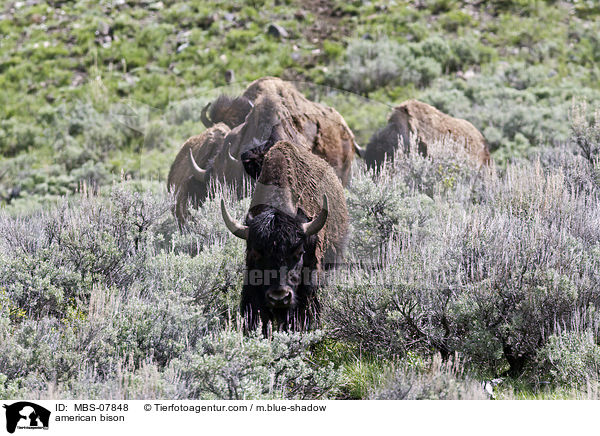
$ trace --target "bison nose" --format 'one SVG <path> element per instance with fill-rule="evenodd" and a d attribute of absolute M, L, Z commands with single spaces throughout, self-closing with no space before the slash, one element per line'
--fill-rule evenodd
<path fill-rule="evenodd" d="M 292 291 L 287 287 L 283 287 L 275 289 L 269 289 L 266 294 L 268 301 L 274 306 L 286 306 L 290 304 L 292 295 Z"/>

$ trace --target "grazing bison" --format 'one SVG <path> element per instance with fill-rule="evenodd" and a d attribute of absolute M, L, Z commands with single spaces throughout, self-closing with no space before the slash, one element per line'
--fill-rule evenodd
<path fill-rule="evenodd" d="M 246 117 L 250 112 L 254 106 L 254 102 L 262 95 L 286 95 L 290 85 L 278 78 L 272 77 L 265 77 L 255 81 L 250 84 L 242 96 L 235 98 L 225 95 L 221 95 L 213 102 L 206 105 L 201 113 L 201 120 L 206 127 L 210 127 L 219 122 L 223 122 L 233 129 L 235 127 L 243 123 Z"/>
<path fill-rule="evenodd" d="M 241 313 L 249 328 L 254 330 L 261 321 L 266 336 L 270 322 L 278 330 L 302 330 L 318 324 L 319 306 L 317 294 L 320 273 L 326 265 L 336 262 L 343 254 L 348 226 L 348 215 L 342 186 L 331 167 L 322 159 L 312 154 L 304 147 L 280 140 L 265 155 L 260 175 L 244 225 L 231 218 L 222 200 L 221 205 L 223 218 L 228 229 L 236 236 L 247 241 L 246 277 L 242 292 Z"/>
<path fill-rule="evenodd" d="M 203 134 L 191 138 L 183 145 L 171 167 L 168 179 L 169 190 L 174 189 L 176 196 L 175 214 L 182 225 L 188 215 L 188 202 L 197 207 L 206 198 L 209 180 L 230 184 L 236 184 L 240 195 L 243 191 L 243 178 L 246 173 L 253 179 L 258 178 L 265 153 L 279 140 L 291 141 L 324 158 L 333 168 L 344 186 L 349 183 L 351 166 L 355 151 L 354 136 L 339 113 L 333 109 L 307 100 L 292 84 L 273 77 L 265 77 L 251 83 L 242 96 L 235 98 L 221 96 L 202 110 L 201 120 L 209 127 Z"/>
<path fill-rule="evenodd" d="M 231 157 L 229 151 L 224 145 L 225 136 L 230 132 L 229 126 L 219 123 L 200 134 L 190 138 L 183 144 L 172 165 L 168 177 L 168 184 L 169 192 L 174 192 L 176 201 L 174 213 L 181 226 L 188 215 L 188 207 L 189 203 L 196 206 L 202 202 L 208 194 L 210 181 L 218 181 L 233 184 L 241 191 L 243 186 L 244 171 L 241 163 Z"/>
<path fill-rule="evenodd" d="M 236 126 L 227 137 L 226 142 L 230 145 L 233 155 L 244 160 L 244 166 L 249 174 L 255 179 L 260 172 L 260 166 L 265 152 L 279 140 L 288 140 L 305 147 L 315 154 L 325 159 L 334 169 L 344 186 L 349 183 L 352 160 L 357 149 L 353 134 L 340 114 L 332 108 L 310 101 L 290 83 L 274 77 L 264 77 L 251 83 L 241 97 L 234 99 L 222 96 L 214 102 L 219 114 L 237 114 L 219 116 L 211 114 L 212 121 L 218 118 L 230 126 Z M 245 121 L 241 124 L 235 124 L 243 117 Z"/>
<path fill-rule="evenodd" d="M 374 134 L 367 146 L 364 157 L 367 164 L 371 167 L 379 166 L 387 156 L 387 160 L 392 159 L 401 139 L 407 152 L 410 141 L 410 134 L 415 136 L 420 154 L 435 158 L 440 151 L 433 145 L 448 138 L 453 142 L 464 146 L 464 150 L 470 162 L 477 166 L 490 164 L 490 154 L 485 138 L 470 122 L 447 115 L 427 104 L 414 100 L 408 100 L 395 107 L 386 127 Z"/>

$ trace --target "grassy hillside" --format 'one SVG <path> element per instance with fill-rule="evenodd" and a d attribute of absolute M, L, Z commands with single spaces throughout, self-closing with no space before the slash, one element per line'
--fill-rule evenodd
<path fill-rule="evenodd" d="M 506 398 L 595 398 L 600 380 L 598 339 L 600 194 L 597 155 L 600 140 L 600 7 L 593 1 L 494 0 L 489 2 L 449 0 L 393 1 L 197 1 L 33 1 L 3 2 L 0 12 L 0 397 L 193 398 L 480 398 L 479 381 L 502 377 L 497 393 Z M 203 130 L 199 109 L 221 92 L 236 94 L 250 81 L 267 74 L 294 81 L 309 97 L 328 103 L 341 112 L 363 145 L 385 122 L 392 106 L 408 98 L 419 98 L 452 115 L 470 120 L 489 140 L 498 171 L 487 175 L 475 173 L 455 155 L 433 162 L 418 156 L 398 160 L 376 177 L 358 161 L 347 199 L 354 227 L 348 255 L 358 266 L 335 273 L 323 293 L 323 330 L 303 335 L 277 334 L 272 341 L 241 334 L 237 315 L 244 247 L 227 233 L 216 208 L 221 194 L 239 218 L 248 204 L 220 191 L 195 214 L 189 232 L 180 233 L 169 211 L 172 203 L 163 184 L 180 143 Z M 267 31 L 273 23 L 285 28 L 286 36 Z M 229 69 L 235 74 L 233 84 L 225 80 Z"/>

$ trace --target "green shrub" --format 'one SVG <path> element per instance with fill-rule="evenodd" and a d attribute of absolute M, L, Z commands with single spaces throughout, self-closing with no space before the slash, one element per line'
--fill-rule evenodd
<path fill-rule="evenodd" d="M 484 400 L 490 398 L 484 391 L 482 383 L 464 374 L 464 369 L 459 360 L 454 360 L 442 362 L 438 355 L 429 362 L 428 368 L 420 370 L 404 366 L 398 369 L 393 373 L 388 375 L 388 379 L 384 382 L 383 386 L 371 393 L 370 399 L 389 400 Z"/>
<path fill-rule="evenodd" d="M 548 144 L 556 145 L 566 142 L 569 138 L 569 123 L 565 122 L 572 104 L 571 97 L 588 98 L 595 101 L 598 97 L 597 91 L 587 88 L 573 89 L 565 82 L 553 85 L 548 89 L 547 84 L 553 80 L 547 67 L 536 67 L 524 68 L 519 64 L 497 69 L 492 73 L 484 72 L 466 81 L 441 79 L 437 80 L 432 88 L 422 95 L 422 99 L 450 115 L 468 120 L 483 133 L 494 153 L 496 163 L 504 164 L 512 159 L 525 157 L 533 146 Z"/>
<path fill-rule="evenodd" d="M 347 199 L 353 231 L 350 237 L 348 250 L 355 259 L 371 263 L 385 250 L 388 242 L 393 238 L 401 238 L 418 231 L 424 224 L 430 216 L 433 204 L 432 199 L 424 195 L 407 195 L 409 188 L 400 180 L 384 176 L 372 178 L 370 172 L 360 172 L 353 179 Z M 383 190 L 379 188 L 383 183 L 390 188 Z"/>
<path fill-rule="evenodd" d="M 413 46 L 412 50 L 416 57 L 426 57 L 434 60 L 443 67 L 447 66 L 452 56 L 451 47 L 447 41 L 448 40 L 438 36 L 434 36 L 424 40 L 417 45 Z"/>
<path fill-rule="evenodd" d="M 335 393 L 341 374 L 330 365 L 318 367 L 311 363 L 309 348 L 323 337 L 319 332 L 304 334 L 274 334 L 272 340 L 267 340 L 253 336 L 247 337 L 236 331 L 226 331 L 205 339 L 196 351 L 173 363 L 188 386 L 191 398 L 208 399 L 291 399 L 325 398 Z"/>
<path fill-rule="evenodd" d="M 587 119 L 588 115 L 587 104 L 584 102 L 574 104 L 570 115 L 571 121 L 571 141 L 578 146 L 582 154 L 590 163 L 596 167 L 599 165 L 600 139 L 600 110 L 596 110 L 593 121 L 589 122 Z"/>
<path fill-rule="evenodd" d="M 593 185 L 587 191 L 573 190 L 559 167 L 544 171 L 540 164 L 523 163 L 509 166 L 505 175 L 484 177 L 475 192 L 471 177 L 456 177 L 448 189 L 444 178 L 434 178 L 435 207 L 424 208 L 426 219 L 394 237 L 392 232 L 374 267 L 362 264 L 333 275 L 324 296 L 324 318 L 339 338 L 360 344 L 364 349 L 390 356 L 405 355 L 409 351 L 429 353 L 436 350 L 446 358 L 459 351 L 470 362 L 498 373 L 506 367 L 513 376 L 523 373 L 556 329 L 557 324 L 568 324 L 589 304 L 596 306 L 600 303 L 594 290 L 598 281 L 594 273 L 600 261 L 597 241 L 600 235 L 595 224 L 600 218 L 600 210 L 594 205 L 597 191 Z M 373 187 L 360 193 L 361 203 L 350 202 L 351 215 L 361 217 L 354 209 L 383 194 L 399 204 L 416 194 L 398 182 L 385 185 L 385 194 Z M 413 154 L 411 159 L 398 159 L 381 171 L 390 172 L 402 181 L 414 167 L 437 167 L 437 163 Z M 358 187 L 367 186 L 359 179 Z"/>
<path fill-rule="evenodd" d="M 552 382 L 563 386 L 584 388 L 589 384 L 596 384 L 600 382 L 600 349 L 592 331 L 579 332 L 575 331 L 566 331 L 551 336 L 545 346 L 539 350 L 537 358 L 541 372 Z"/>
<path fill-rule="evenodd" d="M 385 39 L 377 42 L 365 40 L 355 40 L 348 45 L 344 63 L 332 72 L 334 85 L 344 89 L 360 93 L 365 93 L 386 85 L 399 76 L 399 63 L 409 57 L 409 52 L 407 48 L 401 46 L 393 41 Z"/>
<path fill-rule="evenodd" d="M 37 148 L 41 145 L 43 138 L 41 127 L 26 121 L 14 118 L 0 120 L 0 152 L 4 155 L 9 156 L 13 156 L 17 154 L 28 150 Z"/>

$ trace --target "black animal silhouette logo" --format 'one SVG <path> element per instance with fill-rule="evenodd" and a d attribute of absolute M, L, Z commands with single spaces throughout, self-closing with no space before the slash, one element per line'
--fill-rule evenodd
<path fill-rule="evenodd" d="M 10 405 L 6 405 L 2 406 L 6 409 L 6 426 L 8 433 L 14 433 L 17 427 L 21 428 L 32 429 L 41 428 L 48 429 L 50 416 L 51 412 L 48 410 L 34 403 L 28 402 L 18 402 Z"/>

